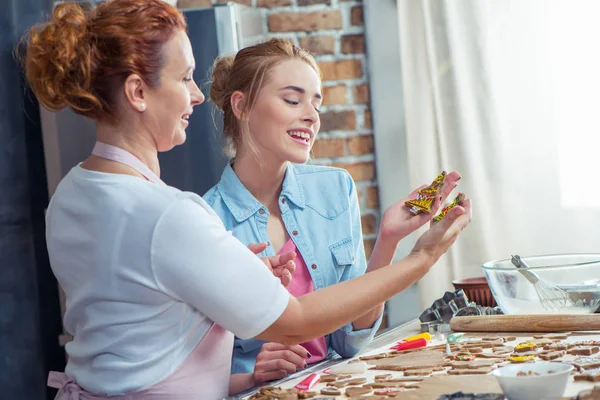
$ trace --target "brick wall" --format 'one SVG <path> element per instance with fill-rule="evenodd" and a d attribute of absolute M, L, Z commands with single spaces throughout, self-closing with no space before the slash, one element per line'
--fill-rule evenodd
<path fill-rule="evenodd" d="M 361 0 L 236 0 L 252 9 L 248 11 L 256 14 L 263 21 L 264 33 L 258 36 L 244 38 L 244 45 L 249 45 L 274 36 L 289 38 L 314 53 L 323 74 L 323 87 L 324 100 L 321 117 L 322 127 L 314 146 L 314 164 L 330 165 L 347 169 L 356 182 L 361 206 L 363 230 L 366 254 L 370 256 L 375 240 L 380 217 L 378 194 L 375 172 L 373 133 L 370 105 L 362 6 Z M 178 0 L 179 8 L 204 7 L 226 1 L 218 0 Z"/>

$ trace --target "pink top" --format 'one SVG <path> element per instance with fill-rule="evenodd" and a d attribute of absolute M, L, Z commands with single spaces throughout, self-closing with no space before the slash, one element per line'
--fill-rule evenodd
<path fill-rule="evenodd" d="M 287 288 L 290 293 L 295 297 L 299 297 L 303 295 L 314 291 L 312 279 L 307 266 L 304 260 L 295 245 L 292 239 L 289 239 L 287 243 L 282 247 L 278 254 L 294 251 L 296 252 L 297 256 L 294 260 L 296 267 L 295 271 L 292 277 L 292 281 Z M 325 337 L 318 337 L 320 338 L 313 339 L 301 344 L 312 356 L 310 359 L 307 359 L 307 363 L 314 363 L 323 359 L 327 356 L 328 350 Z"/>

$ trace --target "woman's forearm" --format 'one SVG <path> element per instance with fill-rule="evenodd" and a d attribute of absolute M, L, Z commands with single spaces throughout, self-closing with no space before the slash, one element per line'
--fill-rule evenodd
<path fill-rule="evenodd" d="M 280 318 L 264 332 L 257 336 L 258 339 L 280 342 L 286 344 L 298 344 L 315 337 L 323 336 L 352 321 L 356 315 L 363 315 L 389 298 L 407 288 L 424 275 L 433 263 L 423 254 L 412 254 L 398 262 L 378 269 L 356 278 L 312 292 L 297 299 L 292 297 L 288 306 Z"/>
<path fill-rule="evenodd" d="M 372 253 L 367 266 L 367 273 L 374 271 L 390 264 L 392 261 L 397 248 L 398 242 L 392 239 L 384 237 L 380 234 L 377 239 Z M 383 302 L 374 307 L 358 318 L 352 321 L 353 330 L 358 330 L 371 328 L 383 310 L 384 304 Z"/>

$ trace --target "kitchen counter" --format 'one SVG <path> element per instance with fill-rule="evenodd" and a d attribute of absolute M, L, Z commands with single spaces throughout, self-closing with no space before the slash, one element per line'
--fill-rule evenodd
<path fill-rule="evenodd" d="M 420 325 L 418 319 L 405 324 L 388 330 L 378 335 L 373 342 L 360 353 L 355 359 L 361 356 L 367 356 L 387 352 L 392 345 L 404 338 L 420 333 Z M 443 382 L 458 378 L 449 385 L 447 390 L 438 386 L 439 394 L 449 394 L 461 390 L 467 393 L 481 391 L 481 385 L 486 388 L 495 389 L 487 392 L 496 393 L 501 393 L 494 377 L 490 375 L 478 375 L 476 380 L 474 375 L 460 375 L 447 378 L 442 378 Z M 288 389 L 294 386 L 312 373 L 319 373 L 337 364 L 346 363 L 352 360 L 339 358 L 331 360 L 326 360 L 313 365 L 306 369 L 281 380 L 268 383 L 268 385 Z M 467 333 L 464 338 L 470 338 L 475 339 L 487 336 L 516 336 L 517 340 L 513 343 L 518 343 L 533 338 L 527 333 L 508 333 L 504 332 L 499 334 L 483 333 Z M 428 398 L 437 399 L 437 395 L 423 393 L 418 395 L 424 386 L 432 386 L 424 384 L 431 378 L 427 378 L 418 384 L 420 389 L 406 391 L 396 398 L 417 399 L 424 399 Z M 575 382 L 571 376 L 564 396 L 574 396 L 586 389 L 590 389 L 594 386 L 592 382 Z M 595 340 L 600 340 L 600 332 L 575 332 L 566 341 Z M 370 370 L 365 373 L 355 376 L 365 376 L 369 382 L 373 382 L 375 375 L 390 374 L 394 377 L 403 376 L 402 372 L 382 370 Z M 242 398 L 246 399 L 259 390 L 255 388 L 241 394 Z M 318 392 L 326 386 L 324 383 L 319 383 L 310 390 Z M 434 336 L 429 346 L 445 343 Z M 438 379 L 438 375 L 449 376 L 444 373 L 435 372 L 432 376 Z M 460 382 L 469 382 L 463 389 Z M 348 398 L 343 395 L 334 398 L 338 399 Z"/>

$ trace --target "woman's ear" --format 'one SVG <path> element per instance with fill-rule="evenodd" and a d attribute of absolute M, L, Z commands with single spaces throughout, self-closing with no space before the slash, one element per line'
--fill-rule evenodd
<path fill-rule="evenodd" d="M 242 120 L 246 110 L 245 111 L 246 102 L 246 98 L 245 94 L 240 91 L 235 91 L 231 96 L 230 100 L 231 104 L 232 110 L 234 114 L 238 120 Z"/>
<path fill-rule="evenodd" d="M 124 84 L 124 91 L 125 97 L 127 101 L 133 108 L 139 112 L 144 112 L 146 109 L 146 94 L 144 88 L 144 83 L 140 76 L 136 74 L 132 74 L 128 76 Z"/>

